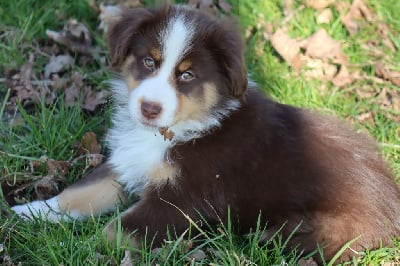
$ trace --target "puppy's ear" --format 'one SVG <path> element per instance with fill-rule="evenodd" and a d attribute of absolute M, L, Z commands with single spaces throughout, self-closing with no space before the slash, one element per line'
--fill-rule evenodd
<path fill-rule="evenodd" d="M 225 31 L 219 35 L 218 42 L 219 50 L 223 60 L 223 71 L 229 87 L 233 96 L 237 98 L 243 98 L 246 92 L 248 83 L 247 76 L 247 72 L 245 64 L 244 55 L 244 46 L 242 38 L 236 22 L 231 20 L 221 21 L 222 30 Z"/>
<path fill-rule="evenodd" d="M 147 9 L 143 8 L 138 8 L 134 9 L 128 10 L 122 12 L 119 18 L 110 26 L 107 37 L 107 41 L 111 62 L 112 67 L 120 66 L 123 61 L 125 60 L 130 48 L 132 40 L 135 35 L 139 33 L 142 26 L 148 21 L 153 18 L 153 12 Z"/>

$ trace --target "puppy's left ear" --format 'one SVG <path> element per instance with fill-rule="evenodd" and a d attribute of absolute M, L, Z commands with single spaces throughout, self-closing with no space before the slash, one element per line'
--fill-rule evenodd
<path fill-rule="evenodd" d="M 111 26 L 108 32 L 107 40 L 111 61 L 111 65 L 114 67 L 120 66 L 125 59 L 129 52 L 133 38 L 140 32 L 141 28 L 147 21 L 151 20 L 155 16 L 151 10 L 143 8 L 137 8 L 135 9 L 127 10 L 122 12 L 120 16 Z"/>
<path fill-rule="evenodd" d="M 220 48 L 220 54 L 223 60 L 223 67 L 225 74 L 225 78 L 233 96 L 237 98 L 243 98 L 246 92 L 248 84 L 247 73 L 244 57 L 244 44 L 242 38 L 238 29 L 237 22 L 230 20 L 221 21 L 221 25 L 224 32 L 218 36 L 218 45 Z"/>

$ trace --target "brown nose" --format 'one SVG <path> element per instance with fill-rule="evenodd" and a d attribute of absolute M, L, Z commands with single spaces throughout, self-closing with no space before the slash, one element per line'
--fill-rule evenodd
<path fill-rule="evenodd" d="M 162 110 L 162 109 L 161 105 L 155 102 L 149 102 L 143 101 L 141 104 L 141 111 L 142 115 L 148 119 L 153 119 L 157 118 L 160 114 Z"/>

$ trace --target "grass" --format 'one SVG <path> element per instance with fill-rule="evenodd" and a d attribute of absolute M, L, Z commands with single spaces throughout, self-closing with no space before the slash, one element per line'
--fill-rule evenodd
<path fill-rule="evenodd" d="M 246 58 L 252 78 L 272 97 L 281 102 L 336 115 L 353 123 L 357 128 L 367 131 L 378 140 L 382 147 L 384 156 L 392 167 L 397 177 L 400 176 L 400 155 L 399 124 L 387 117 L 387 112 L 396 117 L 400 114 L 394 110 L 387 110 L 367 99 L 359 99 L 355 94 L 355 90 L 366 86 L 387 87 L 391 90 L 399 92 L 399 88 L 387 83 L 383 85 L 374 83 L 369 80 L 360 80 L 344 89 L 337 88 L 331 84 L 295 73 L 281 58 L 263 36 L 266 23 L 270 22 L 277 26 L 283 25 L 284 18 L 282 1 L 246 1 L 232 0 L 233 7 L 244 33 L 249 30 L 252 34 L 246 40 L 247 45 Z M 54 159 L 67 161 L 76 157 L 75 141 L 80 141 L 84 132 L 93 131 L 101 139 L 109 122 L 110 108 L 89 114 L 77 106 L 66 107 L 61 99 L 49 106 L 42 104 L 31 106 L 18 105 L 14 112 L 6 111 L 6 103 L 11 96 L 4 82 L 0 84 L 0 178 L 4 191 L 0 188 L 0 210 L 6 209 L 4 184 L 22 183 L 31 184 L 39 177 L 45 175 L 45 168 L 32 169 L 31 162 L 42 160 L 43 156 Z M 24 222 L 15 217 L 6 217 L 2 211 L 0 218 L 0 260 L 29 265 L 112 265 L 119 264 L 125 255 L 126 247 L 112 248 L 101 239 L 101 231 L 106 222 L 117 216 L 96 218 L 81 222 L 51 224 L 38 221 L 31 223 Z M 104 49 L 103 36 L 96 31 L 97 17 L 86 1 L 23 0 L 25 1 L 0 1 L 0 73 L 19 68 L 28 61 L 29 54 L 46 42 L 45 29 L 61 29 L 68 18 L 73 17 L 85 23 L 93 34 L 95 43 Z M 260 224 L 248 238 L 236 237 L 228 225 L 213 232 L 203 232 L 201 242 L 196 238 L 188 242 L 180 238 L 156 253 L 152 252 L 151 245 L 146 249 L 138 251 L 137 256 L 133 258 L 138 264 L 197 265 L 293 265 L 298 263 L 299 257 L 295 250 L 288 254 L 283 253 L 286 240 L 276 235 L 269 240 L 267 245 L 257 245 L 263 229 Z M 372 77 L 375 71 L 374 66 L 365 63 L 377 59 L 360 47 L 362 43 L 381 40 L 374 25 L 365 25 L 362 31 L 351 37 L 340 22 L 339 14 L 335 12 L 331 23 L 323 26 L 331 36 L 343 43 L 344 51 L 353 65 L 366 65 L 360 70 Z M 400 49 L 400 2 L 396 0 L 368 0 L 368 4 L 377 14 L 380 20 L 390 25 L 392 42 Z M 321 26 L 316 24 L 315 11 L 309 8 L 299 9 L 301 1 L 295 1 L 294 8 L 298 13 L 285 25 L 292 37 L 305 38 Z M 355 265 L 378 265 L 385 262 L 400 260 L 400 243 L 395 241 L 395 248 L 384 247 L 366 252 L 360 260 L 351 262 Z M 104 88 L 104 81 L 109 78 L 105 66 L 97 62 L 78 68 L 79 72 L 87 75 L 85 82 Z M 83 163 L 74 164 L 64 186 L 85 175 Z M 399 70 L 400 53 L 392 52 L 380 43 L 379 48 L 386 54 L 393 66 Z M 39 76 L 48 59 L 45 55 L 38 55 L 35 61 L 33 72 Z M 357 121 L 358 116 L 372 110 L 374 114 L 374 121 Z M 28 186 L 22 197 L 33 200 L 32 186 Z M 204 250 L 208 257 L 195 262 L 192 257 Z M 145 3 L 158 2 L 149 0 Z M 195 248 L 187 249 L 194 244 Z"/>

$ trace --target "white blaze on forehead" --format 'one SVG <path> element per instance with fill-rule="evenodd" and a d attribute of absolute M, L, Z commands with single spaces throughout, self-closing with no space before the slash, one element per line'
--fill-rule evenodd
<path fill-rule="evenodd" d="M 182 57 L 189 51 L 192 38 L 194 31 L 193 26 L 189 22 L 185 21 L 184 17 L 177 15 L 170 20 L 166 28 L 161 32 L 159 41 L 161 42 L 162 50 L 163 63 L 162 63 L 159 75 L 165 76 L 166 75 L 168 76 L 172 74 L 177 64 Z"/>
<path fill-rule="evenodd" d="M 160 104 L 162 111 L 159 117 L 152 120 L 153 125 L 157 127 L 169 127 L 174 121 L 175 114 L 178 107 L 178 99 L 176 90 L 170 82 L 174 75 L 175 69 L 178 63 L 189 50 L 191 46 L 191 41 L 194 33 L 193 26 L 185 20 L 184 16 L 178 14 L 169 19 L 164 29 L 158 34 L 158 40 L 162 48 L 161 52 L 162 60 L 160 68 L 153 76 L 143 81 L 130 95 L 129 107 L 132 117 L 136 121 L 141 121 L 143 118 L 141 112 L 141 102 L 146 101 L 155 102 Z"/>

